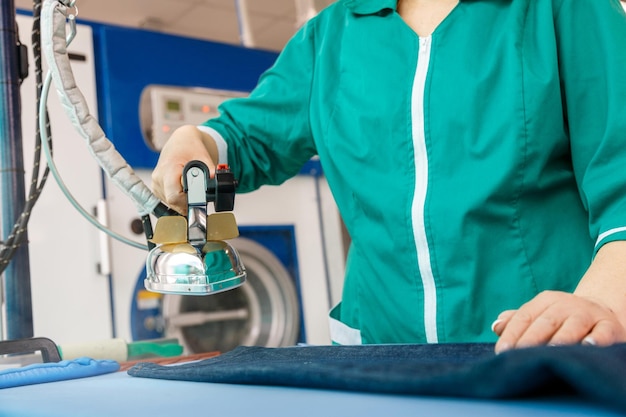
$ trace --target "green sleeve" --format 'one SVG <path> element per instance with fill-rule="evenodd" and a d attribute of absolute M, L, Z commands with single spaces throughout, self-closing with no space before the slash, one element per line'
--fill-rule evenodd
<path fill-rule="evenodd" d="M 220 133 L 228 147 L 228 162 L 239 182 L 238 192 L 245 192 L 253 190 L 265 184 L 279 184 L 298 173 L 300 169 L 316 152 L 311 133 L 309 121 L 309 105 L 314 63 L 314 21 L 312 20 L 297 32 L 287 44 L 272 67 L 261 76 L 258 84 L 248 97 L 229 100 L 220 106 L 220 116 L 204 124 Z"/>
<path fill-rule="evenodd" d="M 589 214 L 589 225 L 592 238 L 597 239 L 596 250 L 603 244 L 613 240 L 626 240 L 626 16 L 618 0 L 563 0 L 556 16 L 556 29 L 558 38 L 559 58 L 566 118 L 569 130 L 573 166 L 582 200 Z"/>

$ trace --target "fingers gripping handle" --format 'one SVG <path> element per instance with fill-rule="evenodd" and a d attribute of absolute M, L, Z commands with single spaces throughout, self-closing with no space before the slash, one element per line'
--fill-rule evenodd
<path fill-rule="evenodd" d="M 209 169 L 203 162 L 196 160 L 188 162 L 183 171 L 183 189 L 187 194 L 188 204 L 197 206 L 211 202 L 215 204 L 215 212 L 228 211 L 234 210 L 234 201 L 237 184 L 233 174 L 227 165 L 221 164 L 216 167 L 215 175 L 211 179 Z"/>

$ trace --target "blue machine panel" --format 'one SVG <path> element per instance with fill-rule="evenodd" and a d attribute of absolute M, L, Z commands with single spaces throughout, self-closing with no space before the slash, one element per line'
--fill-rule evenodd
<path fill-rule="evenodd" d="M 150 149 L 144 141 L 140 127 L 139 106 L 141 93 L 147 85 L 156 84 L 183 87 L 198 87 L 245 92 L 251 91 L 258 81 L 260 75 L 274 63 L 277 53 L 142 30 L 105 25 L 93 24 L 95 50 L 99 121 L 107 136 L 132 167 L 152 169 L 156 164 L 158 153 Z"/>

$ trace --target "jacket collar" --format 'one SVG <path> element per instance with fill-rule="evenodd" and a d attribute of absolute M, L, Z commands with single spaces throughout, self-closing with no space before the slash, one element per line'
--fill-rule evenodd
<path fill-rule="evenodd" d="M 397 0 L 341 0 L 345 6 L 347 8 L 354 13 L 363 15 L 374 14 L 381 12 L 387 9 L 396 10 Z"/>
<path fill-rule="evenodd" d="M 344 5 L 347 8 L 354 13 L 364 15 L 381 13 L 382 12 L 391 10 L 395 11 L 397 8 L 397 0 L 340 0 Z"/>

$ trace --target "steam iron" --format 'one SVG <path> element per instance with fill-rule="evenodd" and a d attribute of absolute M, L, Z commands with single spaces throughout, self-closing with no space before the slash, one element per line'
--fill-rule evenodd
<path fill-rule="evenodd" d="M 199 161 L 191 161 L 183 169 L 183 188 L 187 195 L 188 209 L 187 218 L 179 215 L 166 215 L 158 218 L 153 234 L 148 240 L 151 246 L 146 263 L 147 276 L 144 282 L 145 288 L 153 292 L 188 295 L 209 295 L 236 288 L 246 281 L 246 272 L 237 251 L 227 240 L 239 236 L 238 228 L 233 213 L 236 180 L 227 165 L 218 165 L 214 178 L 210 178 L 209 171 L 206 165 Z M 214 204 L 215 212 L 207 215 L 207 208 L 210 202 Z"/>

